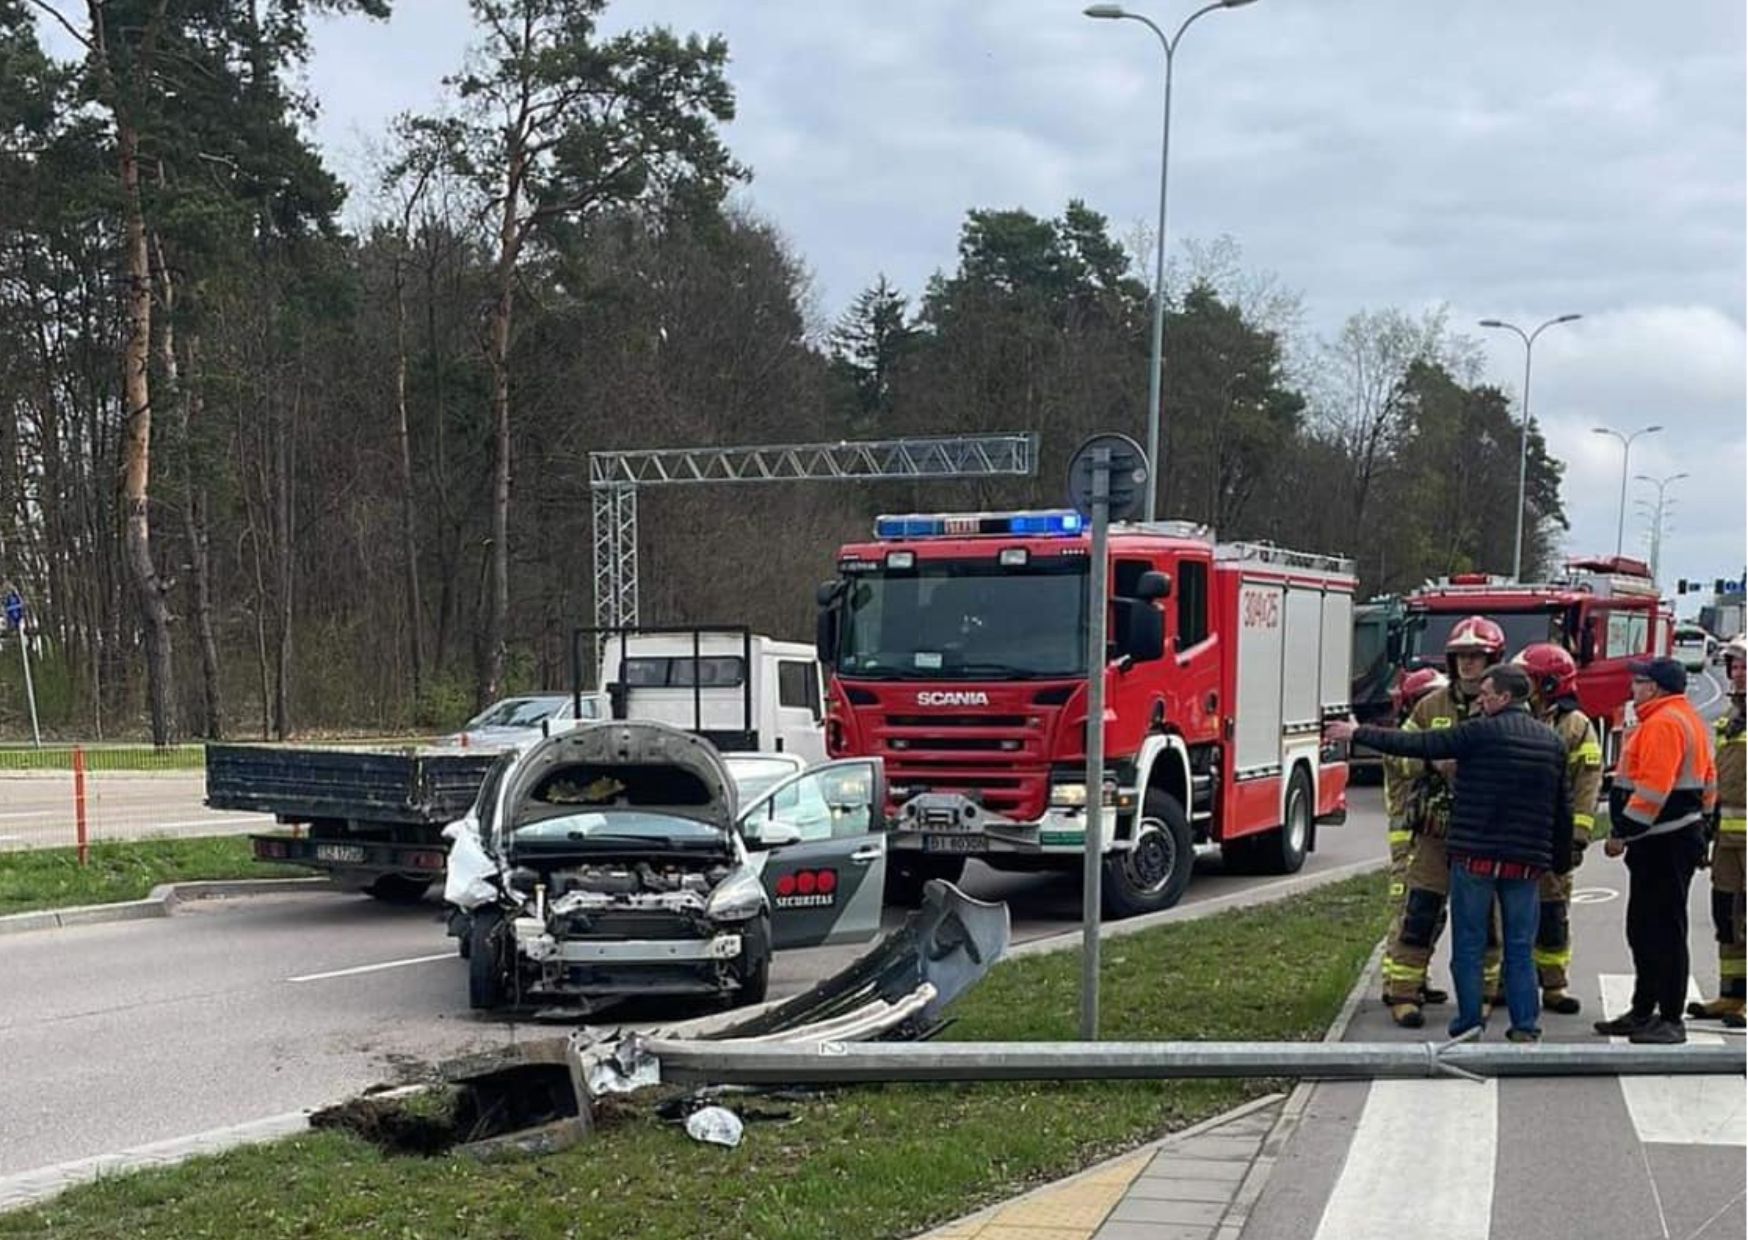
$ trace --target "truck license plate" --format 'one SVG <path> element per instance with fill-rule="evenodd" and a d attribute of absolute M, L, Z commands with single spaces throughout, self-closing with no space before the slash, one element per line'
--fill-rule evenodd
<path fill-rule="evenodd" d="M 352 863 L 362 863 L 365 859 L 365 850 L 362 846 L 341 844 L 316 844 L 315 849 L 315 858 L 320 861 Z"/>
<path fill-rule="evenodd" d="M 924 837 L 924 852 L 979 853 L 984 849 L 982 836 L 928 835 Z"/>

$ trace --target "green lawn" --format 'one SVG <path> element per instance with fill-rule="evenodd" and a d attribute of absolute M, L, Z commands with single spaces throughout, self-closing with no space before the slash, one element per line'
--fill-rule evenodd
<path fill-rule="evenodd" d="M 634 1104 L 582 1145 L 562 1153 L 483 1165 L 462 1157 L 391 1157 L 350 1136 L 326 1132 L 204 1159 L 177 1168 L 129 1175 L 73 1190 L 45 1207 L 0 1217 L 0 1237 L 448 1237 L 903 1237 L 1215 1114 L 1281 1084 L 1252 1080 L 864 1087 L 797 1102 L 754 1101 L 761 1108 L 790 1110 L 791 1123 L 749 1124 L 744 1142 L 732 1151 L 699 1145 Z M 1103 1031 L 1109 1039 L 1315 1039 L 1327 1028 L 1385 925 L 1384 878 L 1372 875 L 1282 903 L 1151 930 L 1104 946 Z M 957 1022 L 943 1036 L 959 1040 L 1058 1040 L 1077 1036 L 1078 955 L 1066 953 L 1005 963 L 956 1007 Z"/>
<path fill-rule="evenodd" d="M 86 771 L 91 772 L 113 772 L 198 771 L 204 769 L 204 747 L 197 744 L 171 746 L 157 749 L 149 745 L 83 745 Z M 41 749 L 13 744 L 0 746 L 0 775 L 10 772 L 71 771 L 73 747 L 69 745 L 49 745 Z"/>
<path fill-rule="evenodd" d="M 248 839 L 239 836 L 96 843 L 90 846 L 88 866 L 79 866 L 75 848 L 0 852 L 0 914 L 145 898 L 155 885 L 166 882 L 211 879 L 305 877 L 308 871 L 255 862 Z"/>

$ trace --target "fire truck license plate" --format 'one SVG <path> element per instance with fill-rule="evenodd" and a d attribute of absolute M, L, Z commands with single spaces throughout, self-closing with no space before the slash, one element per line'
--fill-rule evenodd
<path fill-rule="evenodd" d="M 315 859 L 322 861 L 360 863 L 365 860 L 365 850 L 362 846 L 338 844 L 318 844 L 315 848 Z"/>
<path fill-rule="evenodd" d="M 926 835 L 924 839 L 924 852 L 977 853 L 983 851 L 983 839 L 981 835 L 973 836 L 951 835 Z"/>

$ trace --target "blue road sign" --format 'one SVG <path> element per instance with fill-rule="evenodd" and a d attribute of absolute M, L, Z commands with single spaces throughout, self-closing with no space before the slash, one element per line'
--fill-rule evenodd
<path fill-rule="evenodd" d="M 25 610 L 24 600 L 17 590 L 10 590 L 5 596 L 3 604 L 5 613 L 9 626 L 14 629 L 21 629 Z"/>

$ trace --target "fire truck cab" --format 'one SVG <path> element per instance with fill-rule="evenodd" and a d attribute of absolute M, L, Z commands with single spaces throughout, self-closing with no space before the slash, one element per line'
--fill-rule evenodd
<path fill-rule="evenodd" d="M 1675 617 L 1663 603 L 1646 564 L 1627 557 L 1570 559 L 1560 580 L 1543 583 L 1519 583 L 1481 573 L 1459 574 L 1433 581 L 1407 597 L 1407 651 L 1410 664 L 1444 666 L 1443 645 L 1452 627 L 1467 615 L 1483 615 L 1500 625 L 1506 636 L 1508 660 L 1530 643 L 1553 642 L 1562 645 L 1578 661 L 1578 704 L 1596 726 L 1609 770 L 1614 766 L 1630 707 L 1628 660 L 1669 652 Z"/>
<path fill-rule="evenodd" d="M 898 515 L 877 520 L 875 541 L 841 548 L 838 578 L 820 588 L 817 646 L 828 675 L 827 748 L 831 757 L 880 756 L 888 774 L 891 864 L 888 889 L 897 899 L 914 898 L 928 877 L 957 878 L 968 856 L 1005 870 L 1079 869 L 1084 840 L 1089 537 L 1079 513 L 1045 512 Z M 1345 817 L 1346 765 L 1321 744 L 1322 723 L 1347 712 L 1354 580 L 1350 561 L 1256 544 L 1217 544 L 1205 528 L 1182 522 L 1113 525 L 1109 539 L 1110 637 L 1105 663 L 1107 771 L 1102 795 L 1115 820 L 1107 839 L 1104 886 L 1107 913 L 1120 917 L 1171 906 L 1189 882 L 1197 844 L 1219 844 L 1228 866 L 1292 873 L 1315 843 L 1316 824 Z"/>

